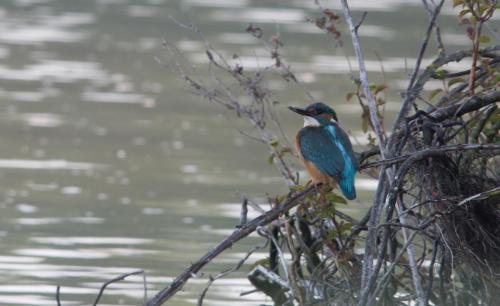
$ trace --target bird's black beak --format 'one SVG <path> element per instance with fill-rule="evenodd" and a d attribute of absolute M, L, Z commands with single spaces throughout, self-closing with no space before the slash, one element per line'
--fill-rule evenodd
<path fill-rule="evenodd" d="M 292 111 L 301 115 L 308 115 L 308 113 L 305 109 L 291 106 L 287 107 Z"/>

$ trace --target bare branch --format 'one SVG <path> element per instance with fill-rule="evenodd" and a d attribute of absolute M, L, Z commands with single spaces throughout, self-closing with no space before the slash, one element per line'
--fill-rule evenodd
<path fill-rule="evenodd" d="M 462 116 L 462 115 L 479 109 L 483 107 L 500 101 L 500 90 L 495 90 L 485 94 L 477 94 L 469 98 L 468 100 L 461 104 L 457 104 L 453 105 L 443 108 L 438 109 L 430 113 L 430 115 L 434 120 L 438 121 L 442 121 L 449 118 Z"/>
<path fill-rule="evenodd" d="M 379 161 L 367 163 L 360 166 L 360 170 L 383 165 L 388 165 L 404 161 L 411 157 L 415 155 L 435 153 L 442 152 L 459 151 L 466 150 L 484 150 L 488 151 L 493 150 L 500 150 L 500 144 L 458 144 L 456 145 L 448 145 L 430 148 L 412 153 L 391 158 Z"/>
<path fill-rule="evenodd" d="M 362 16 L 359 21 L 355 26 L 355 30 L 357 33 L 360 26 L 361 26 L 365 19 L 367 15 L 367 14 L 366 10 L 365 12 L 363 12 Z"/>
<path fill-rule="evenodd" d="M 215 277 L 209 276 L 209 280 L 206 286 L 203 290 L 198 299 L 197 306 L 202 306 L 203 305 L 203 301 L 210 287 L 215 281 L 224 277 L 240 269 L 243 265 L 253 253 L 262 249 L 266 247 L 267 243 L 263 245 L 254 247 L 237 263 L 237 265 L 231 268 L 221 272 L 216 275 Z"/>
<path fill-rule="evenodd" d="M 316 190 L 316 186 L 309 186 L 309 187 L 297 193 L 289 195 L 291 196 L 281 204 L 262 215 L 252 220 L 246 224 L 235 230 L 232 234 L 221 241 L 208 252 L 178 276 L 176 278 L 169 286 L 164 288 L 148 301 L 147 306 L 155 306 L 164 304 L 167 301 L 178 291 L 179 291 L 190 278 L 204 267 L 210 261 L 238 241 L 255 231 L 257 227 L 266 225 L 276 219 L 282 214 L 298 204 L 300 200 L 310 193 Z"/>
<path fill-rule="evenodd" d="M 416 97 L 416 93 L 420 92 L 420 89 L 415 91 L 415 82 L 420 68 L 421 62 L 425 53 L 427 46 L 429 40 L 436 21 L 437 16 L 438 16 L 442 6 L 444 4 L 444 0 L 441 0 L 439 4 L 436 7 L 432 15 L 432 17 L 427 28 L 426 34 L 420 48 L 419 53 L 417 57 L 417 61 L 409 82 L 401 108 L 394 122 L 393 126 L 392 131 L 395 131 L 399 126 L 403 119 L 409 111 L 409 107 Z"/>
<path fill-rule="evenodd" d="M 499 186 L 492 189 L 476 194 L 467 198 L 463 200 L 455 206 L 457 208 L 462 206 L 469 202 L 485 198 L 485 197 L 489 197 L 490 195 L 494 195 L 499 193 L 500 189 L 500 186 Z"/>
<path fill-rule="evenodd" d="M 97 306 L 107 286 L 113 283 L 121 281 L 130 276 L 137 275 L 141 274 L 144 275 L 144 270 L 138 270 L 140 271 L 136 271 L 124 274 L 110 280 L 106 282 L 102 285 L 98 294 L 93 305 L 96 306 Z"/>
<path fill-rule="evenodd" d="M 61 306 L 60 295 L 60 286 L 58 285 L 56 289 L 56 301 L 58 306 Z"/>
<path fill-rule="evenodd" d="M 344 15 L 351 34 L 352 42 L 354 49 L 358 62 L 360 78 L 364 91 L 364 93 L 368 101 L 368 105 L 370 112 L 370 119 L 373 126 L 375 132 L 382 157 L 385 158 L 386 156 L 385 139 L 385 135 L 377 114 L 377 105 L 374 97 L 370 89 L 368 79 L 367 73 L 364 60 L 363 52 L 360 43 L 359 38 L 356 27 L 353 22 L 353 19 L 348 5 L 347 0 L 341 0 Z"/>

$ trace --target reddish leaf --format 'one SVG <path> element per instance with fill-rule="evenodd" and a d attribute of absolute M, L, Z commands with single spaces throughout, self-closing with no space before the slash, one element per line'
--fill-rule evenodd
<path fill-rule="evenodd" d="M 475 30 L 474 28 L 469 26 L 468 28 L 467 26 L 467 33 L 468 37 L 472 40 L 474 40 L 475 34 Z"/>
<path fill-rule="evenodd" d="M 333 10 L 329 9 L 326 9 L 322 12 L 331 20 L 338 20 L 339 18 L 339 17 Z"/>

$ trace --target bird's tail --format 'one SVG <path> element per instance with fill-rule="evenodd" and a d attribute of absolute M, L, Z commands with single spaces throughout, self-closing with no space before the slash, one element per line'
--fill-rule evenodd
<path fill-rule="evenodd" d="M 340 188 L 343 194 L 347 199 L 352 200 L 356 198 L 356 192 L 354 184 L 354 179 L 352 178 L 342 178 L 339 183 Z"/>

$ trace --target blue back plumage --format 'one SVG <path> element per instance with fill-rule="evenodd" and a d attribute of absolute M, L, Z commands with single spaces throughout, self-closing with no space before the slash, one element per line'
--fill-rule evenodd
<path fill-rule="evenodd" d="M 311 161 L 323 173 L 335 178 L 337 181 L 341 190 L 345 197 L 352 200 L 356 197 L 354 182 L 356 172 L 359 166 L 359 163 L 352 149 L 352 146 L 348 136 L 336 123 L 318 118 L 321 124 L 319 127 L 305 127 L 300 131 L 298 136 L 302 155 L 305 159 Z"/>

